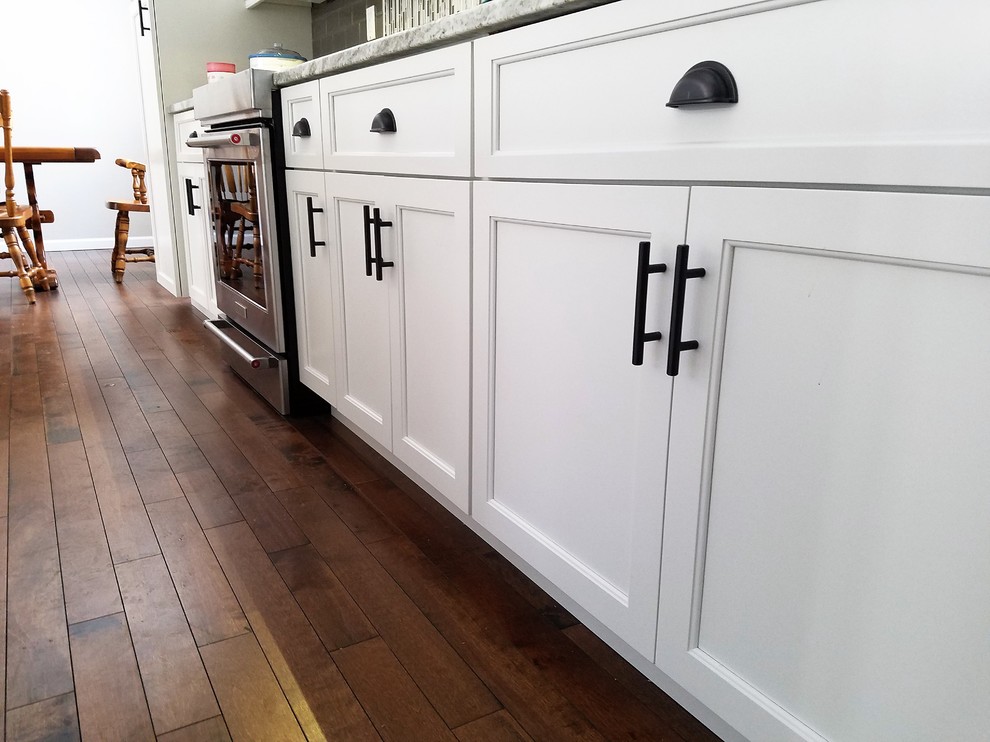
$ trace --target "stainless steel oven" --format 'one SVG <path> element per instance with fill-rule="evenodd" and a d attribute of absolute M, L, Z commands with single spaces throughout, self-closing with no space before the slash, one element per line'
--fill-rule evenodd
<path fill-rule="evenodd" d="M 223 340 L 226 358 L 232 369 L 283 414 L 289 412 L 289 375 L 286 332 L 282 292 L 283 273 L 290 274 L 277 238 L 273 157 L 272 72 L 251 69 L 193 90 L 194 115 L 207 129 L 187 139 L 187 145 L 203 149 L 208 182 L 211 223 L 211 237 L 217 305 L 224 317 L 204 323 Z"/>

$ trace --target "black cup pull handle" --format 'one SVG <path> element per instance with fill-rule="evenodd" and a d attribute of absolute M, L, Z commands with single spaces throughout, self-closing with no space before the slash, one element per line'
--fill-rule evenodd
<path fill-rule="evenodd" d="M 371 207 L 367 204 L 363 206 L 364 222 L 364 237 L 365 259 L 366 277 L 372 276 L 372 266 L 373 262 L 372 253 L 372 236 L 371 232 L 373 222 L 371 214 Z"/>
<path fill-rule="evenodd" d="M 195 216 L 195 211 L 203 207 L 194 204 L 193 199 L 193 189 L 198 189 L 199 185 L 194 185 L 191 179 L 187 178 L 185 179 L 187 202 L 187 211 L 190 216 Z"/>
<path fill-rule="evenodd" d="M 316 258 L 316 247 L 326 245 L 326 241 L 317 241 L 315 238 L 315 224 L 314 215 L 317 213 L 323 213 L 323 208 L 313 207 L 313 198 L 308 195 L 306 199 L 307 207 L 307 217 L 309 234 L 310 252 L 310 257 Z"/>
<path fill-rule="evenodd" d="M 652 274 L 665 272 L 667 268 L 665 263 L 650 264 L 649 260 L 651 243 L 643 240 L 639 245 L 639 252 L 635 299 L 632 365 L 639 366 L 643 364 L 645 343 L 662 339 L 662 333 L 658 331 L 647 333 L 645 329 L 649 278 Z"/>
<path fill-rule="evenodd" d="M 667 370 L 667 376 L 677 376 L 679 371 L 680 352 L 697 349 L 699 345 L 697 340 L 682 340 L 683 322 L 686 287 L 687 279 L 704 277 L 706 273 L 705 268 L 688 268 L 689 254 L 689 245 L 683 244 L 677 246 L 675 260 L 672 296 L 671 323 L 670 325 Z"/>
<path fill-rule="evenodd" d="M 395 262 L 389 261 L 385 261 L 382 256 L 382 242 L 381 227 L 392 227 L 392 221 L 383 221 L 380 216 L 380 210 L 376 207 L 374 211 L 373 223 L 375 236 L 375 246 L 376 252 L 374 260 L 376 268 L 376 281 L 384 281 L 382 269 L 386 267 L 393 267 Z"/>

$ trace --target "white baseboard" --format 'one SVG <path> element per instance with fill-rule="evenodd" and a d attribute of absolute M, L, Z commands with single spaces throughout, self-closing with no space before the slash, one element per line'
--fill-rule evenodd
<path fill-rule="evenodd" d="M 111 249 L 114 242 L 113 236 L 103 238 L 61 239 L 45 239 L 45 252 L 55 252 L 77 250 Z M 128 248 L 136 248 L 153 247 L 153 236 L 140 236 L 130 235 L 127 244 Z"/>

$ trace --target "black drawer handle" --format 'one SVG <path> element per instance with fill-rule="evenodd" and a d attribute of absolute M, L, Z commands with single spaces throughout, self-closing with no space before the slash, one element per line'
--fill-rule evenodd
<path fill-rule="evenodd" d="M 639 243 L 639 253 L 636 285 L 632 365 L 639 366 L 643 364 L 645 343 L 663 339 L 660 331 L 647 333 L 645 329 L 647 304 L 647 293 L 650 275 L 665 272 L 667 268 L 666 263 L 650 264 L 649 259 L 651 242 L 643 241 Z"/>
<path fill-rule="evenodd" d="M 370 130 L 371 132 L 380 133 L 394 133 L 397 131 L 395 118 L 393 112 L 388 108 L 383 108 L 373 119 Z"/>
<path fill-rule="evenodd" d="M 301 137 L 306 138 L 311 137 L 311 128 L 308 121 L 305 117 L 297 121 L 293 127 L 291 135 L 294 137 Z"/>
<path fill-rule="evenodd" d="M 193 189 L 197 189 L 200 187 L 193 184 L 192 180 L 188 178 L 185 179 L 187 202 L 187 211 L 190 216 L 195 216 L 195 210 L 203 208 L 194 204 L 193 199 Z"/>
<path fill-rule="evenodd" d="M 368 204 L 363 206 L 364 224 L 364 248 L 366 276 L 370 277 L 372 274 L 372 266 L 373 262 L 372 253 L 372 225 L 371 208 Z"/>
<path fill-rule="evenodd" d="M 672 295 L 671 324 L 670 325 L 667 370 L 667 376 L 678 376 L 680 355 L 682 351 L 698 349 L 699 345 L 697 340 L 682 341 L 683 321 L 686 287 L 687 279 L 704 277 L 706 273 L 705 268 L 688 268 L 689 252 L 689 245 L 683 244 L 677 246 L 675 261 Z"/>
<path fill-rule="evenodd" d="M 310 257 L 316 258 L 316 246 L 326 246 L 325 241 L 317 241 L 315 238 L 315 225 L 314 214 L 319 213 L 323 213 L 323 209 L 314 207 L 312 197 L 307 196 L 306 200 L 307 204 L 307 216 L 309 233 L 310 251 Z"/>
<path fill-rule="evenodd" d="M 376 270 L 376 281 L 383 281 L 383 276 L 382 269 L 386 267 L 393 267 L 395 262 L 383 260 L 382 253 L 382 242 L 381 227 L 392 227 L 392 221 L 383 221 L 380 217 L 380 212 L 378 208 L 374 208 L 374 225 L 376 252 L 375 258 Z"/>

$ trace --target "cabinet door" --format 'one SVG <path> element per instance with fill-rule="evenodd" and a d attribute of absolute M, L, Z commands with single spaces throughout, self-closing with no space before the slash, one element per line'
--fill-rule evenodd
<path fill-rule="evenodd" d="M 390 287 L 393 445 L 394 455 L 464 511 L 468 511 L 470 428 L 470 287 L 470 207 L 471 183 L 460 181 L 388 178 L 384 195 L 388 206 L 382 216 L 394 225 L 384 232 L 383 258 L 396 264 L 386 270 L 386 284 Z"/>
<path fill-rule="evenodd" d="M 389 287 L 384 279 L 390 269 L 384 269 L 382 282 L 377 280 L 374 271 L 368 276 L 366 246 L 364 207 L 389 209 L 382 197 L 382 178 L 327 173 L 325 177 L 330 231 L 340 276 L 336 333 L 337 410 L 386 449 L 391 450 L 392 436 L 392 420 Z"/>
<path fill-rule="evenodd" d="M 209 199 L 204 166 L 200 163 L 179 162 L 177 167 L 182 195 L 182 226 L 186 253 L 185 258 L 189 298 L 194 307 L 210 318 L 216 318 L 218 314 L 216 303 L 209 234 L 210 225 L 208 217 Z"/>
<path fill-rule="evenodd" d="M 663 671 L 750 739 L 915 740 L 982 738 L 990 724 L 990 633 L 990 541 L 987 537 L 990 417 L 990 199 L 972 196 L 702 188 L 693 189 L 688 233 L 692 263 L 709 271 L 703 279 L 689 282 L 684 337 L 699 339 L 700 348 L 687 354 L 675 383 L 664 536 L 657 663 Z"/>
<path fill-rule="evenodd" d="M 649 276 L 645 318 L 647 332 L 663 331 L 662 341 L 645 343 L 643 365 L 632 365 L 632 354 L 640 242 L 652 242 L 650 261 L 671 263 L 676 245 L 683 240 L 687 209 L 687 188 L 534 184 L 482 182 L 475 185 L 474 292 L 474 488 L 472 516 L 499 539 L 644 656 L 654 656 L 661 531 L 671 381 L 665 372 L 671 284 L 669 271 Z"/>
<path fill-rule="evenodd" d="M 336 404 L 335 336 L 334 327 L 334 298 L 337 292 L 334 282 L 335 273 L 328 239 L 324 174 L 319 172 L 288 170 L 286 174 L 286 186 L 297 337 L 300 381 L 331 404 Z"/>

